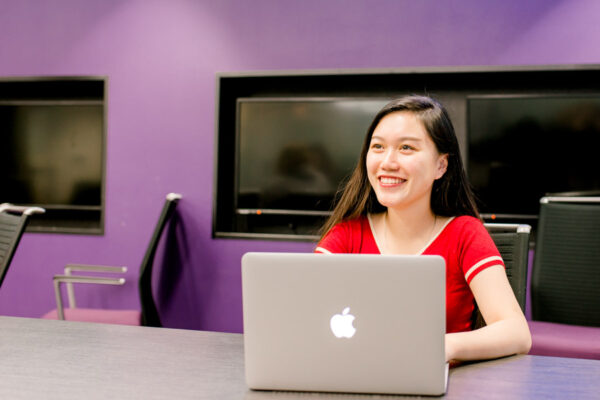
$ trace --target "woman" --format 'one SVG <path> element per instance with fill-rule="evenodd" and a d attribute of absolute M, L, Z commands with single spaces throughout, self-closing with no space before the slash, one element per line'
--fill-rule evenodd
<path fill-rule="evenodd" d="M 447 267 L 446 280 L 446 302 L 447 312 L 446 357 L 447 361 L 486 359 L 518 353 L 527 353 L 531 345 L 531 338 L 527 323 L 509 284 L 500 255 L 480 219 L 463 167 L 456 135 L 446 110 L 436 101 L 427 97 L 409 96 L 390 102 L 376 115 L 367 133 L 357 166 L 346 185 L 332 215 L 323 229 L 324 233 L 315 251 L 326 253 L 436 254 L 445 258 Z M 471 331 L 474 299 L 488 326 Z"/>

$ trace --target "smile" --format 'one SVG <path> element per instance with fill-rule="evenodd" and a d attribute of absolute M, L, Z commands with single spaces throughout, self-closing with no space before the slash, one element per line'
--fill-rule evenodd
<path fill-rule="evenodd" d="M 384 186 L 388 186 L 397 185 L 402 183 L 406 181 L 406 179 L 403 179 L 395 177 L 385 177 L 381 176 L 383 177 L 379 177 L 379 182 Z"/>

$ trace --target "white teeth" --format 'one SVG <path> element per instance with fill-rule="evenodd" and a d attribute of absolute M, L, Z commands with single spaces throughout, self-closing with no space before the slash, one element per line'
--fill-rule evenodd
<path fill-rule="evenodd" d="M 403 180 L 399 178 L 383 177 L 381 177 L 380 180 L 382 184 L 398 184 L 402 182 Z"/>

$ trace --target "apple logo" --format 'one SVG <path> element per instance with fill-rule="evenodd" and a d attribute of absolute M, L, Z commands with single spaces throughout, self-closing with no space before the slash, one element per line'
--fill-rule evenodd
<path fill-rule="evenodd" d="M 356 328 L 352 325 L 355 318 L 355 315 L 349 314 L 350 308 L 346 307 L 341 314 L 336 314 L 331 318 L 330 323 L 330 327 L 334 335 L 338 338 L 350 338 L 356 333 Z"/>

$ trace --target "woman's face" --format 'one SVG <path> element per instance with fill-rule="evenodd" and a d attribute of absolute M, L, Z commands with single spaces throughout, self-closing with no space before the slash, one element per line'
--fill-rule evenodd
<path fill-rule="evenodd" d="M 421 121 L 413 113 L 404 111 L 390 113 L 382 119 L 373 132 L 366 158 L 366 167 L 369 181 L 374 190 L 378 200 L 384 207 L 399 209 L 407 208 L 421 202 L 426 202 L 429 206 L 432 187 L 435 180 L 441 178 L 447 169 L 447 154 L 440 154 Z"/>

